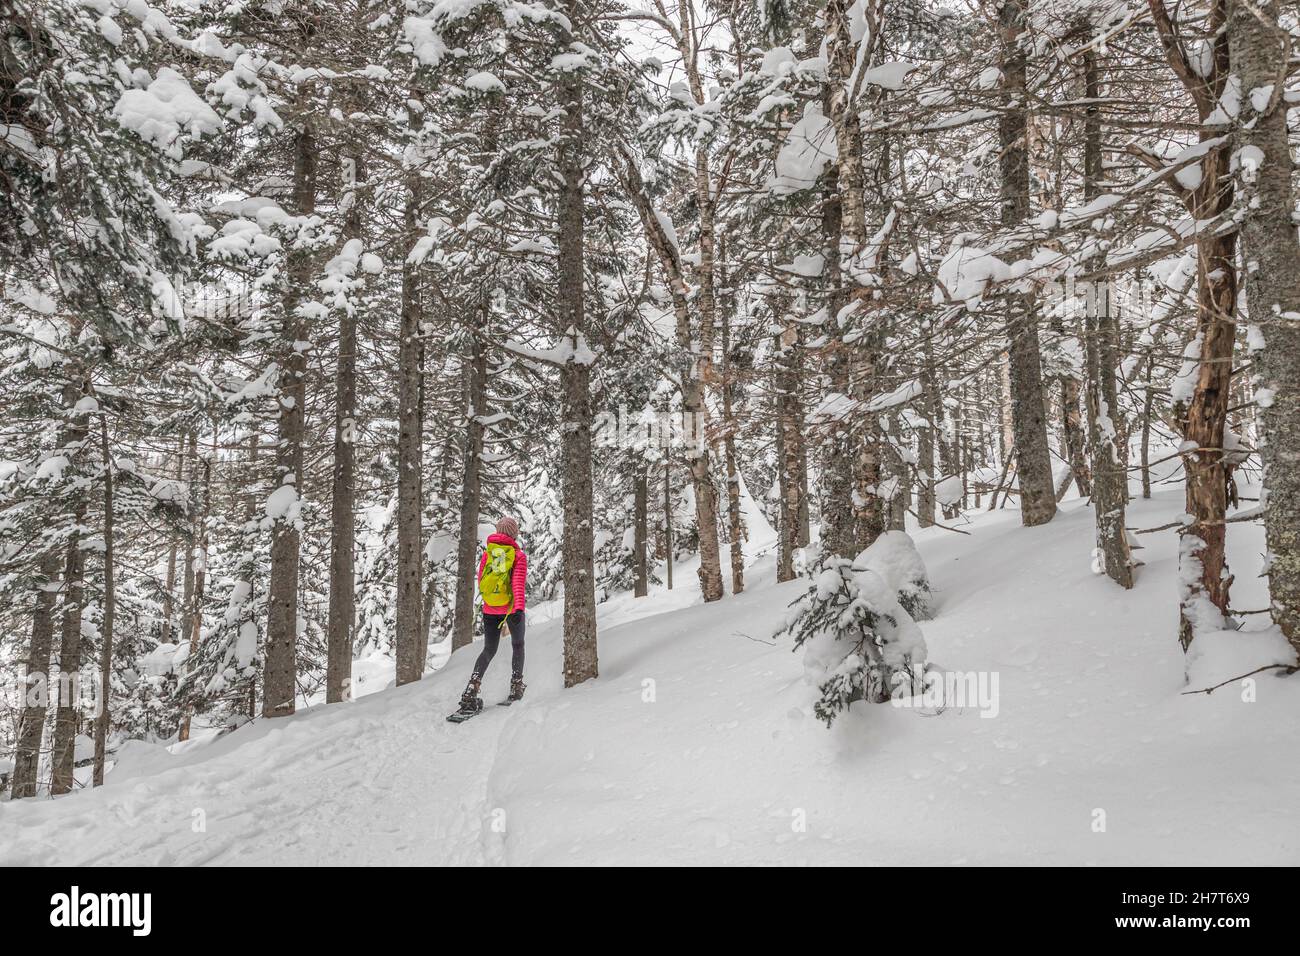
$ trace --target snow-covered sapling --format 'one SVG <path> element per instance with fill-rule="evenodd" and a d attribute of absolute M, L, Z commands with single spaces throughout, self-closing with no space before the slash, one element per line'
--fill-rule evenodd
<path fill-rule="evenodd" d="M 804 649 L 805 679 L 819 690 L 814 709 L 816 716 L 828 725 L 855 701 L 884 702 L 896 693 L 920 693 L 927 649 L 919 627 L 898 600 L 893 589 L 880 574 L 842 558 L 830 558 L 811 588 L 796 602 L 777 636 L 793 635 L 796 646 Z"/>
<path fill-rule="evenodd" d="M 914 621 L 928 620 L 933 617 L 933 596 L 925 566 L 918 550 L 908 534 L 900 530 L 884 532 L 852 562 L 854 570 L 870 570 L 876 572 L 895 594 L 898 601 Z"/>

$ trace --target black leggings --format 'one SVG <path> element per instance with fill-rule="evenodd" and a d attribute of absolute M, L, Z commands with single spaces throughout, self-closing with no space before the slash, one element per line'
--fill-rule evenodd
<path fill-rule="evenodd" d="M 511 639 L 512 655 L 512 676 L 522 676 L 524 661 L 525 618 L 523 609 L 506 615 L 482 613 L 485 639 L 484 647 L 475 664 L 474 672 L 481 677 L 497 652 L 500 641 L 502 618 L 507 622 Z"/>

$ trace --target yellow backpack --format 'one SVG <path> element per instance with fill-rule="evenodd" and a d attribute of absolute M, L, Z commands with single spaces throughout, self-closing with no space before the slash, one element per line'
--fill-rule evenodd
<path fill-rule="evenodd" d="M 486 545 L 486 560 L 479 581 L 479 590 L 485 604 L 494 607 L 502 607 L 512 603 L 513 598 L 510 579 L 515 557 L 515 550 L 512 546 L 493 542 Z"/>

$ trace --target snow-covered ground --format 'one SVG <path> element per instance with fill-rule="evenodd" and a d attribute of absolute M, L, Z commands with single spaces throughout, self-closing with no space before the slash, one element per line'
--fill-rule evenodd
<path fill-rule="evenodd" d="M 142 744 L 126 748 L 104 787 L 63 798 L 0 804 L 0 863 L 121 864 L 672 864 L 1300 864 L 1300 679 L 1257 674 L 1253 703 L 1235 683 L 1209 695 L 1188 695 L 1176 629 L 1174 533 L 1144 534 L 1138 586 L 1128 593 L 1090 572 L 1091 512 L 1075 500 L 1048 526 L 1023 530 L 1013 510 L 975 517 L 964 536 L 933 528 L 915 535 L 939 598 L 937 617 L 922 624 L 932 661 L 949 670 L 997 672 L 997 707 L 932 711 L 858 704 L 830 730 L 815 720 L 799 654 L 769 636 L 806 582 L 775 585 L 771 554 L 757 556 L 745 595 L 701 606 L 691 568 L 678 568 L 678 589 L 639 600 L 621 596 L 601 606 L 600 679 L 570 690 L 560 687 L 560 628 L 545 608 L 530 609 L 527 699 L 509 709 L 490 706 L 505 695 L 508 650 L 494 664 L 485 683 L 486 713 L 463 725 L 447 724 L 476 652 L 467 649 L 422 682 L 191 743 L 176 753 Z M 1230 532 L 1237 607 L 1264 608 L 1260 530 L 1238 523 Z M 1220 646 L 1196 666 L 1196 681 L 1224 680 L 1269 659 L 1268 637 L 1237 635 L 1241 645 Z M 1151 528 L 1182 511 L 1180 492 L 1133 504 L 1129 524 Z"/>

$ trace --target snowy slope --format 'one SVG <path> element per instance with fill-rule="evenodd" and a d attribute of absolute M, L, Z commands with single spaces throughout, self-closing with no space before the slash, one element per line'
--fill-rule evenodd
<path fill-rule="evenodd" d="M 103 788 L 56 800 L 0 804 L 0 863 L 255 864 L 635 863 L 1074 864 L 1300 863 L 1300 742 L 1300 680 L 1259 675 L 1256 702 L 1244 703 L 1237 688 L 1184 697 L 1184 662 L 1176 640 L 1175 539 L 1170 531 L 1144 536 L 1139 586 L 1128 594 L 1090 572 L 1091 513 L 1076 500 L 1046 527 L 1022 530 L 1014 511 L 979 516 L 962 536 L 934 528 L 916 535 L 939 598 L 937 618 L 922 624 L 932 660 L 948 669 L 998 671 L 1000 694 L 996 718 L 969 709 L 938 713 L 859 704 L 830 731 L 812 718 L 801 662 L 788 643 L 764 643 L 803 584 L 773 585 L 771 557 L 759 557 L 746 594 L 707 606 L 695 604 L 693 575 L 681 568 L 677 590 L 636 601 L 623 596 L 601 607 L 600 680 L 566 691 L 560 689 L 558 624 L 529 617 L 529 698 L 509 709 L 490 706 L 504 695 L 508 667 L 499 659 L 486 680 L 487 712 L 462 726 L 446 724 L 474 658 L 472 650 L 456 654 L 445 669 L 419 683 L 272 723 L 262 721 L 177 754 L 142 746 L 126 754 Z M 1239 607 L 1264 607 L 1258 529 L 1235 524 L 1231 537 Z M 1131 525 L 1153 527 L 1182 511 L 1179 493 L 1134 504 Z M 1204 665 L 1230 678 L 1250 655 Z"/>

